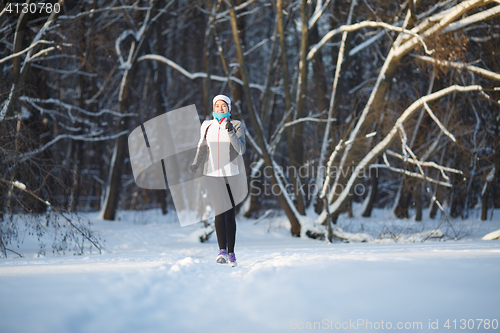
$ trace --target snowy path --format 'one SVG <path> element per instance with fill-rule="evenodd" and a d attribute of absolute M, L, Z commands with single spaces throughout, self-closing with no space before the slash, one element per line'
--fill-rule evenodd
<path fill-rule="evenodd" d="M 229 332 L 288 332 L 306 329 L 308 324 L 330 330 L 378 331 L 377 327 L 397 329 L 396 325 L 422 325 L 418 331 L 428 331 L 429 323 L 438 321 L 439 331 L 454 331 L 452 320 L 456 319 L 458 331 L 461 319 L 500 319 L 500 241 L 433 242 L 402 244 L 326 244 L 306 239 L 293 239 L 280 233 L 251 234 L 252 223 L 239 225 L 237 251 L 239 267 L 232 268 L 214 263 L 217 246 L 213 240 L 207 244 L 190 241 L 188 234 L 194 229 L 167 227 L 163 225 L 134 226 L 117 223 L 100 227 L 106 232 L 107 245 L 114 253 L 98 255 L 10 259 L 0 261 L 0 332 Z M 475 331 L 500 331 L 476 327 L 480 321 L 475 321 Z M 451 330 L 443 327 L 447 319 L 451 322 Z"/>

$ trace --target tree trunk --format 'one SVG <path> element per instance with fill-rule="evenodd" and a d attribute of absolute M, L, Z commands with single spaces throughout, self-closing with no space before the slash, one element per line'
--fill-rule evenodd
<path fill-rule="evenodd" d="M 127 145 L 127 135 L 122 135 L 115 140 L 115 146 L 112 158 L 110 164 L 110 170 L 109 179 L 107 184 L 106 193 L 103 210 L 103 218 L 106 220 L 114 220 L 121 190 L 122 184 L 121 179 L 124 165 L 124 161 Z M 121 114 L 127 113 L 129 102 L 129 86 L 131 82 L 134 82 L 133 77 L 135 70 L 135 66 L 125 72 L 123 79 L 123 90 L 120 94 L 119 101 L 119 109 Z M 121 132 L 128 129 L 128 119 L 126 118 L 118 118 L 117 133 Z"/>
<path fill-rule="evenodd" d="M 210 76 L 211 72 L 211 64 L 212 56 L 211 58 L 212 50 L 212 35 L 211 33 L 213 21 L 213 16 L 210 14 L 205 31 L 204 40 L 203 58 L 204 70 L 208 77 L 203 79 L 203 101 L 204 109 L 203 113 L 204 115 L 204 119 L 210 118 L 210 115 L 212 111 L 211 84 Z M 212 7 L 209 0 L 208 4 L 208 8 Z M 161 35 L 161 31 L 158 35 L 158 39 Z M 159 54 L 163 55 L 162 53 Z M 164 64 L 161 65 L 164 66 Z"/>
<path fill-rule="evenodd" d="M 291 181 L 293 185 L 296 198 L 295 204 L 298 211 L 301 215 L 305 215 L 305 209 L 304 200 L 300 186 L 300 177 L 297 173 L 300 163 L 298 156 L 303 154 L 303 137 L 300 133 L 300 141 L 296 139 L 295 135 L 299 135 L 297 131 L 303 127 L 296 127 L 302 124 L 300 123 L 296 125 L 288 127 L 285 131 L 287 139 L 289 163 L 293 170 L 290 174 Z M 291 95 L 290 91 L 287 55 L 286 52 L 286 40 L 283 22 L 282 11 L 283 0 L 277 0 L 278 31 L 280 36 L 281 59 L 283 80 L 285 96 L 285 113 L 289 113 L 286 120 L 288 122 L 292 121 L 294 118 L 291 112 Z M 299 81 L 298 96 L 300 96 L 300 102 L 303 107 L 303 99 L 302 92 L 306 83 L 305 79 L 301 81 L 302 76 L 307 75 L 307 64 L 303 64 L 307 50 L 307 19 L 302 26 L 301 70 L 301 74 L 299 74 Z M 302 0 L 302 19 L 305 19 L 306 1 Z M 297 106 L 296 114 L 298 109 L 298 104 Z"/>
<path fill-rule="evenodd" d="M 156 80 L 155 85 L 156 90 L 155 93 L 155 100 L 156 116 L 159 116 L 167 111 L 165 106 L 167 102 L 164 98 L 164 93 L 166 85 L 165 83 L 166 77 L 166 68 L 165 64 L 161 62 L 157 62 L 157 66 L 156 73 L 154 76 Z M 157 20 L 154 25 L 156 36 L 157 41 L 154 46 L 156 48 L 155 52 L 165 57 L 166 53 L 165 44 L 165 39 L 162 35 L 162 24 L 163 20 Z M 156 190 L 158 199 L 161 209 L 163 215 L 167 214 L 168 210 L 167 207 L 167 203 L 168 189 L 163 190 Z"/>
<path fill-rule="evenodd" d="M 127 135 L 121 135 L 115 141 L 115 146 L 112 158 L 110 164 L 110 169 L 102 213 L 103 219 L 108 220 L 114 220 L 121 190 L 121 179 L 124 165 L 124 161 L 127 145 Z M 149 24 L 143 34 L 136 49 L 136 41 L 132 40 L 127 61 L 130 63 L 131 68 L 126 70 L 123 75 L 118 99 L 119 105 L 119 114 L 127 113 L 130 102 L 130 86 L 131 82 L 135 82 L 134 78 L 137 70 L 136 60 L 151 32 L 151 24 Z M 118 133 L 128 130 L 128 117 L 118 118 L 118 123 L 117 127 Z M 152 15 L 157 12 L 159 1 L 152 2 Z"/>
<path fill-rule="evenodd" d="M 395 216 L 400 219 L 405 218 L 409 218 L 409 207 L 411 196 L 411 195 L 407 190 L 407 180 L 404 176 L 402 181 L 400 190 L 401 192 L 399 198 L 398 203 L 394 211 Z"/>
<path fill-rule="evenodd" d="M 364 108 L 357 121 L 356 125 L 349 135 L 349 140 L 353 140 L 367 134 L 372 125 L 365 121 L 369 113 L 377 118 L 378 113 L 383 111 L 383 100 L 389 90 L 392 81 L 398 69 L 403 57 L 420 44 L 420 40 L 416 37 L 405 34 L 400 34 L 392 46 L 380 71 L 376 83 Z M 446 15 L 442 16 L 436 24 L 431 20 L 425 21 L 416 31 L 424 41 L 434 36 L 467 11 L 483 3 L 478 0 L 463 1 Z M 346 176 L 340 177 L 340 173 L 335 182 L 330 195 L 332 198 L 328 202 L 333 202 L 332 207 L 338 209 L 343 206 L 347 193 L 344 189 L 342 196 L 335 195 L 337 186 L 340 184 L 343 188 L 350 187 L 346 184 L 351 182 L 352 177 Z M 351 165 L 359 165 L 360 161 L 357 157 L 355 153 L 351 153 L 352 144 L 346 146 L 339 167 L 340 170 L 344 169 L 348 160 Z M 407 28 L 411 20 L 411 13 L 408 9 L 403 27 Z M 427 27 L 432 24 L 433 26 Z"/>
<path fill-rule="evenodd" d="M 241 46 L 243 54 L 245 52 L 244 48 L 245 34 L 245 17 L 246 16 L 242 15 L 236 18 L 236 23 L 238 31 L 240 38 L 243 43 Z M 233 102 L 235 103 L 239 102 L 243 102 L 244 98 L 243 95 L 242 86 L 236 83 L 233 87 Z M 239 79 L 242 79 L 241 67 L 238 67 L 234 72 L 233 76 Z M 241 5 L 245 0 L 235 0 L 235 6 Z"/>
<path fill-rule="evenodd" d="M 307 0 L 302 0 L 301 9 L 301 18 L 302 24 L 301 35 L 301 48 L 297 89 L 296 102 L 295 119 L 299 119 L 307 115 L 305 107 L 305 99 L 307 92 L 307 84 L 308 62 L 307 58 L 309 34 L 308 23 L 309 16 L 307 12 L 308 8 Z M 290 164 L 294 169 L 298 171 L 303 164 L 304 152 L 304 123 L 301 122 L 289 128 L 289 133 L 293 133 L 293 142 L 291 146 L 289 145 Z M 295 193 L 297 200 L 296 207 L 301 215 L 305 215 L 305 198 L 302 186 L 305 182 L 300 175 L 300 173 L 294 171 L 292 178 Z"/>
<path fill-rule="evenodd" d="M 320 112 L 327 111 L 329 106 L 327 95 L 327 86 L 325 78 L 323 60 L 320 51 L 311 59 L 313 70 L 315 87 L 317 99 L 317 106 Z M 312 27 L 309 37 L 310 41 L 309 44 L 314 45 L 320 41 L 320 39 L 317 24 Z"/>
<path fill-rule="evenodd" d="M 433 201 L 431 201 L 430 212 L 429 217 L 432 219 L 434 219 L 436 216 L 438 208 L 438 205 Z M 437 198 L 437 191 L 435 195 Z M 439 190 L 439 187 L 438 188 Z"/>
<path fill-rule="evenodd" d="M 248 218 L 253 217 L 256 212 L 260 211 L 262 205 L 260 199 L 260 194 L 262 191 L 262 183 L 260 174 L 256 172 L 255 175 L 250 172 L 250 188 L 249 193 L 250 199 L 250 205 L 249 209 L 245 212 L 244 216 Z M 256 154 L 254 154 L 254 159 L 251 165 L 255 165 L 261 158 Z M 257 192 L 258 193 L 254 193 L 254 191 Z"/>
<path fill-rule="evenodd" d="M 422 219 L 422 188 L 423 184 L 421 183 L 417 183 L 414 187 L 414 191 L 413 195 L 415 203 L 415 220 L 417 221 L 421 221 Z"/>
<path fill-rule="evenodd" d="M 370 168 L 370 179 L 371 185 L 367 200 L 368 200 L 368 202 L 362 215 L 364 217 L 370 217 L 377 195 L 378 191 L 378 169 L 374 168 Z"/>
<path fill-rule="evenodd" d="M 82 141 L 72 141 L 73 151 L 74 154 L 72 159 L 73 165 L 72 183 L 68 210 L 71 212 L 76 212 L 80 194 L 80 171 L 83 160 L 83 151 L 82 147 L 83 143 Z M 88 68 L 87 63 L 91 58 L 89 55 L 92 32 L 92 26 L 90 21 L 89 30 L 85 29 L 85 24 L 89 17 L 79 20 L 79 30 L 82 34 L 80 39 L 79 52 L 80 55 L 84 56 L 82 66 L 80 66 L 80 70 L 85 72 Z M 84 75 L 78 75 L 78 105 L 81 109 L 85 109 L 85 98 L 86 96 L 85 91 L 88 84 L 88 81 Z M 80 10 L 81 12 L 85 11 L 85 3 L 80 3 Z M 83 129 L 78 130 L 79 135 L 84 133 Z M 80 117 L 84 118 L 85 114 Z"/>
<path fill-rule="evenodd" d="M 486 188 L 484 189 L 481 200 L 482 201 L 481 212 L 481 220 L 483 221 L 487 220 L 488 200 L 489 195 L 490 191 L 490 185 L 491 183 L 487 181 L 487 182 L 485 185 Z"/>
<path fill-rule="evenodd" d="M 272 186 L 278 185 L 278 181 L 275 177 L 279 177 L 274 169 L 272 159 L 267 150 L 267 146 L 264 135 L 262 126 L 253 106 L 248 79 L 246 73 L 244 57 L 240 41 L 233 1 L 231 1 L 229 8 L 233 38 L 235 45 L 236 53 L 240 67 L 243 85 L 243 89 L 250 119 L 255 130 L 257 142 L 262 150 L 265 165 L 273 169 L 270 178 Z M 284 194 L 280 191 L 277 195 L 277 199 L 291 223 L 291 232 L 293 236 L 300 237 L 300 231 L 301 227 L 298 219 L 286 199 Z"/>
<path fill-rule="evenodd" d="M 277 64 L 279 59 L 275 59 L 277 50 L 278 38 L 278 17 L 276 16 L 275 22 L 273 30 L 273 39 L 269 56 L 266 79 L 265 89 L 263 94 L 261 94 L 261 117 L 263 124 L 270 124 L 271 122 L 267 120 L 269 120 L 272 101 L 274 100 L 274 93 L 270 89 L 274 82 L 275 74 L 277 68 Z M 266 133 L 269 140 L 269 125 L 264 125 Z"/>
<path fill-rule="evenodd" d="M 329 138 L 331 135 L 331 121 L 337 116 L 338 118 L 338 112 L 336 112 L 339 98 L 338 97 L 340 89 L 339 90 L 339 85 L 343 85 L 344 81 L 344 75 L 342 75 L 347 65 L 347 56 L 349 49 L 350 34 L 345 31 L 342 35 L 341 44 L 338 53 L 335 74 L 333 82 L 331 95 L 328 107 L 328 121 L 326 124 L 322 142 L 318 164 L 318 173 L 315 181 L 317 188 L 316 193 L 313 193 L 313 198 L 309 204 L 313 204 L 316 200 L 315 211 L 319 214 L 323 208 L 323 200 L 318 200 L 319 193 L 319 188 L 323 187 L 325 176 L 323 170 L 324 170 L 326 155 L 330 145 Z M 354 9 L 357 3 L 357 0 L 353 0 L 351 4 L 346 24 L 350 25 L 352 20 Z"/>

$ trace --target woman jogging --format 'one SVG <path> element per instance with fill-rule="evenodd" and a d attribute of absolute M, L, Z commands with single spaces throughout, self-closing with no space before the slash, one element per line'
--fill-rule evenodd
<path fill-rule="evenodd" d="M 245 152 L 246 146 L 244 131 L 239 121 L 231 119 L 231 99 L 224 95 L 216 95 L 213 100 L 213 119 L 204 121 L 201 127 L 199 141 L 195 158 L 189 169 L 191 173 L 195 173 L 199 166 L 203 165 L 203 173 L 211 202 L 215 213 L 215 228 L 220 251 L 215 262 L 222 263 L 229 263 L 232 267 L 236 266 L 236 259 L 234 251 L 236 231 L 235 206 L 230 184 L 234 184 L 234 180 L 240 172 L 237 161 L 237 157 Z"/>

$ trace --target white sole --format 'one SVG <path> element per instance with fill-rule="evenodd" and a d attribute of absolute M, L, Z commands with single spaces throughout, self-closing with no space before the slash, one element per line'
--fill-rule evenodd
<path fill-rule="evenodd" d="M 217 257 L 216 262 L 221 264 L 225 264 L 228 263 L 228 259 L 222 256 L 218 256 L 220 257 Z"/>

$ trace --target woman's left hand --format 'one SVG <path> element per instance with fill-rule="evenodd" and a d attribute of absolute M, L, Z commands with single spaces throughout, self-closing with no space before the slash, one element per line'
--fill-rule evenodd
<path fill-rule="evenodd" d="M 230 121 L 226 119 L 226 129 L 229 133 L 230 132 L 234 130 L 232 123 Z"/>

